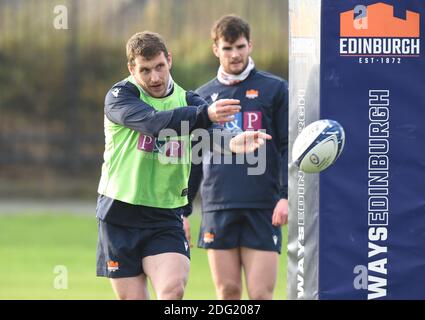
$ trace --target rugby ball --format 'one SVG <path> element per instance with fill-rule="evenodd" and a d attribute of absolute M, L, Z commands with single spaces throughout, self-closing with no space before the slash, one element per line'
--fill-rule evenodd
<path fill-rule="evenodd" d="M 299 167 L 301 171 L 308 173 L 317 173 L 323 171 L 335 162 L 340 155 L 344 147 L 345 141 L 345 133 L 343 128 L 337 121 L 325 119 L 313 122 L 304 128 L 295 139 L 292 150 L 292 162 Z"/>

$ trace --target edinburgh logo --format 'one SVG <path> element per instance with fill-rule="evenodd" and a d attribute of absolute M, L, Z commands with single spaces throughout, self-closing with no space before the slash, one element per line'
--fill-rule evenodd
<path fill-rule="evenodd" d="M 340 13 L 340 56 L 363 57 L 419 57 L 420 53 L 420 14 L 412 11 L 407 10 L 405 20 L 394 16 L 394 7 L 388 4 L 382 3 L 377 3 L 369 6 L 359 5 L 352 10 Z"/>

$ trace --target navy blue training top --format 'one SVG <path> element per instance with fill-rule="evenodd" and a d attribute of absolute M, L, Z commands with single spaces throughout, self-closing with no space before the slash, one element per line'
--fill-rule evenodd
<path fill-rule="evenodd" d="M 272 136 L 272 140 L 267 141 L 266 150 L 266 169 L 262 175 L 247 175 L 247 167 L 256 167 L 256 165 L 238 164 L 234 161 L 230 164 L 213 164 L 211 160 L 214 152 L 204 152 L 202 165 L 193 165 L 189 185 L 189 201 L 193 200 L 200 186 L 202 202 L 202 208 L 203 212 L 241 208 L 254 208 L 273 209 L 280 198 L 287 198 L 288 136 L 288 86 L 286 81 L 274 75 L 254 69 L 245 80 L 235 85 L 223 85 L 215 78 L 195 91 L 210 104 L 215 100 L 227 98 L 239 99 L 242 109 L 233 122 L 228 123 L 224 126 L 231 130 L 238 127 L 244 131 L 264 129 Z M 193 211 L 190 203 L 185 209 L 184 216 L 189 215 Z"/>

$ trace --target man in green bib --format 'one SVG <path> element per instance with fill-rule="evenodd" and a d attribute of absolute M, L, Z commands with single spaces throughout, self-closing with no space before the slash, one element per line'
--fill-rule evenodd
<path fill-rule="evenodd" d="M 239 100 L 223 99 L 209 105 L 194 92 L 186 91 L 174 82 L 170 74 L 172 57 L 160 35 L 148 31 L 134 34 L 127 42 L 127 57 L 130 76 L 114 85 L 106 95 L 104 124 L 105 132 L 105 145 L 104 160 L 98 191 L 99 195 L 96 212 L 99 223 L 99 234 L 97 254 L 97 275 L 110 278 L 114 291 L 119 299 L 148 299 L 147 278 L 150 279 L 158 299 L 182 299 L 189 271 L 189 246 L 183 230 L 182 209 L 188 202 L 187 197 L 191 150 L 190 133 L 196 129 L 208 128 L 214 123 L 222 123 L 233 120 L 240 109 Z M 235 153 L 252 152 L 271 137 L 263 133 L 251 131 L 239 134 L 230 140 L 229 149 Z M 173 130 L 174 136 L 163 136 L 164 130 Z M 187 132 L 183 128 L 182 122 L 186 124 Z"/>

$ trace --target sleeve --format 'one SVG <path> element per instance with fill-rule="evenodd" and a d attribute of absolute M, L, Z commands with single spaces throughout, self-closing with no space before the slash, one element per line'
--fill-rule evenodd
<path fill-rule="evenodd" d="M 192 150 L 194 145 L 200 143 L 204 144 L 209 143 L 208 149 L 217 151 L 221 153 L 226 152 L 230 152 L 229 147 L 223 143 L 228 140 L 232 137 L 243 131 L 241 130 L 236 130 L 230 131 L 220 124 L 213 124 L 208 128 L 209 138 L 210 138 L 208 142 L 201 140 L 192 142 Z M 192 162 L 191 167 L 191 171 L 188 186 L 188 199 L 189 203 L 183 209 L 183 215 L 186 217 L 192 213 L 193 209 L 193 202 L 199 190 L 203 175 L 203 168 L 202 163 L 196 163 L 196 164 Z M 197 93 L 192 93 L 191 100 L 198 104 L 199 99 L 203 100 Z M 196 154 L 196 157 L 202 157 L 202 147 L 198 150 L 200 154 Z M 214 139 L 214 135 L 219 135 L 218 139 Z M 187 101 L 189 102 L 189 97 Z"/>
<path fill-rule="evenodd" d="M 195 152 L 194 146 L 200 143 L 203 144 L 207 143 L 210 144 L 206 146 L 209 150 L 213 150 L 219 153 L 231 152 L 228 146 L 223 143 L 228 140 L 240 131 L 231 132 L 221 125 L 217 124 L 213 124 L 212 126 L 208 128 L 209 138 L 207 142 L 201 139 L 198 141 L 192 141 L 192 153 L 193 151 L 192 159 L 195 157 L 200 157 L 202 160 L 202 153 L 203 147 L 199 148 L 198 152 L 195 156 L 194 150 Z M 188 203 L 183 209 L 183 215 L 186 217 L 192 213 L 193 209 L 193 202 L 199 190 L 202 181 L 203 173 L 203 167 L 202 163 L 196 163 L 192 161 L 190 175 L 188 185 Z M 214 135 L 218 135 L 217 139 L 214 139 Z"/>
<path fill-rule="evenodd" d="M 279 175 L 280 183 L 280 187 L 279 194 L 280 198 L 284 198 L 287 199 L 288 195 L 288 116 L 288 86 L 286 81 L 283 81 L 276 99 L 275 103 L 274 116 L 273 118 L 275 123 L 274 124 L 276 132 L 276 141 L 280 156 L 281 156 L 280 162 L 281 168 L 280 177 Z"/>
<path fill-rule="evenodd" d="M 189 121 L 189 131 L 191 132 L 198 128 L 208 128 L 213 123 L 209 120 L 208 111 L 208 104 L 199 97 L 199 99 L 187 99 L 189 106 L 176 106 L 175 109 L 167 111 L 158 111 L 151 106 L 140 100 L 138 88 L 128 81 L 116 84 L 107 94 L 105 100 L 105 114 L 108 119 L 115 123 L 150 136 L 157 137 L 162 129 L 174 129 L 179 135 L 181 132 L 181 121 Z"/>

